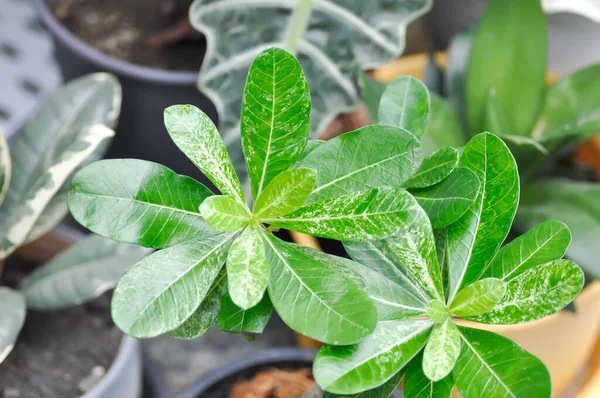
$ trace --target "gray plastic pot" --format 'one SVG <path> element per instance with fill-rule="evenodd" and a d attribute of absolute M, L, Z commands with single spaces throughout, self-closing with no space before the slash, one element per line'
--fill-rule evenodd
<path fill-rule="evenodd" d="M 271 348 L 232 362 L 222 367 L 216 369 L 210 372 L 203 378 L 188 388 L 179 398 L 222 398 L 226 397 L 229 390 L 233 385 L 241 380 L 247 380 L 251 378 L 259 372 L 263 370 L 274 368 L 285 368 L 289 369 L 311 367 L 317 351 L 297 348 Z M 402 398 L 402 393 L 397 389 L 392 395 L 393 398 Z"/>
<path fill-rule="evenodd" d="M 110 158 L 138 158 L 157 162 L 163 164 L 179 173 L 186 174 L 198 179 L 205 179 L 191 162 L 179 151 L 166 132 L 163 120 L 163 112 L 166 107 L 176 104 L 195 104 L 216 122 L 216 110 L 210 101 L 196 89 L 197 73 L 189 72 L 168 71 L 136 65 L 113 58 L 97 50 L 79 39 L 63 26 L 48 7 L 47 0 L 34 0 L 35 6 L 40 19 L 51 35 L 55 45 L 55 54 L 65 81 L 93 72 L 102 71 L 114 73 L 119 79 L 123 88 L 123 98 L 121 114 L 117 134 L 107 155 Z"/>

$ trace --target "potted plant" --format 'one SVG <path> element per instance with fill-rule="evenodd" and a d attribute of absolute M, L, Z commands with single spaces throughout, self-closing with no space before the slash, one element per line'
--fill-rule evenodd
<path fill-rule="evenodd" d="M 69 210 L 76 220 L 91 230 L 108 238 L 160 250 L 131 267 L 120 280 L 113 295 L 112 315 L 116 325 L 135 338 L 148 338 L 166 333 L 175 338 L 194 339 L 218 324 L 220 329 L 249 337 L 263 331 L 274 308 L 290 328 L 329 345 L 353 345 L 372 332 L 377 322 L 376 308 L 362 288 L 362 280 L 346 264 L 349 260 L 285 242 L 272 234 L 280 228 L 346 241 L 367 241 L 392 235 L 413 222 L 420 205 L 406 189 L 384 187 L 391 183 L 409 188 L 443 184 L 445 180 L 470 188 L 458 199 L 451 189 L 435 189 L 429 194 L 440 204 L 431 210 L 441 226 L 461 216 L 476 199 L 478 180 L 472 171 L 457 168 L 457 150 L 440 151 L 449 167 L 423 161 L 418 138 L 400 126 L 370 126 L 327 142 L 309 141 L 311 99 L 306 80 L 297 59 L 282 49 L 272 48 L 260 53 L 250 68 L 243 99 L 241 132 L 254 204 L 250 207 L 218 131 L 205 113 L 190 105 L 175 105 L 165 110 L 165 124 L 174 142 L 223 194 L 217 196 L 200 183 L 155 163 L 131 159 L 102 160 L 85 167 L 73 177 L 69 193 Z M 356 156 L 358 148 L 371 148 L 368 156 Z M 316 162 L 316 156 L 328 161 Z"/>
<path fill-rule="evenodd" d="M 75 396 L 85 392 L 87 397 L 136 397 L 140 389 L 140 364 L 137 342 L 114 332 L 115 327 L 102 320 L 102 314 L 82 306 L 58 311 L 94 299 L 112 287 L 125 268 L 147 253 L 146 249 L 107 240 L 96 235 L 85 238 L 43 265 L 22 260 L 16 250 L 26 245 L 31 245 L 56 226 L 67 213 L 66 196 L 70 175 L 82 165 L 99 157 L 114 134 L 110 127 L 115 125 L 120 109 L 120 87 L 113 75 L 95 74 L 78 79 L 63 87 L 45 102 L 34 117 L 14 139 L 10 151 L 5 140 L 0 140 L 0 228 L 2 239 L 0 251 L 0 308 L 0 368 L 0 382 L 3 394 L 27 396 L 53 394 Z M 56 382 L 56 373 L 70 375 L 72 380 Z"/>
<path fill-rule="evenodd" d="M 419 74 L 435 91 L 444 93 L 447 100 L 435 94 L 431 95 L 431 112 L 428 128 L 422 139 L 427 152 L 446 145 L 463 146 L 471 130 L 487 129 L 498 133 L 512 149 L 519 163 L 523 181 L 520 206 L 515 221 L 518 231 L 550 218 L 565 222 L 573 233 L 573 243 L 566 255 L 579 263 L 589 276 L 597 275 L 595 257 L 596 245 L 588 243 L 594 240 L 596 203 L 578 205 L 598 189 L 598 185 L 588 180 L 589 173 L 581 173 L 581 166 L 569 157 L 577 146 L 600 130 L 594 113 L 598 106 L 593 94 L 600 89 L 594 77 L 600 70 L 596 65 L 564 77 L 544 89 L 546 35 L 545 24 L 538 2 L 516 2 L 515 7 L 523 7 L 522 12 L 508 15 L 501 10 L 505 4 L 492 1 L 472 39 L 468 31 L 458 35 L 451 46 L 448 57 L 438 56 L 436 60 L 447 67 L 442 80 L 427 67 L 421 56 L 398 62 L 387 70 L 375 71 L 375 77 L 389 79 L 398 74 Z M 542 321 L 516 327 L 499 327 L 493 329 L 512 338 L 542 358 L 550 369 L 556 391 L 562 391 L 584 367 L 596 341 L 599 285 L 593 281 L 584 290 L 575 306 L 576 313 L 561 313 Z M 377 108 L 381 89 L 370 91 L 371 109 Z M 511 119 L 517 113 L 522 120 L 526 114 L 530 122 L 518 121 L 523 126 L 518 130 Z M 530 35 L 522 39 L 519 28 L 524 23 L 531 29 Z M 516 52 L 514 57 L 501 56 L 500 48 L 511 48 Z M 516 17 L 527 18 L 527 22 L 517 22 Z M 532 56 L 531 48 L 536 48 L 537 56 Z M 556 348 L 550 352 L 546 348 L 549 344 Z M 579 101 L 575 107 L 570 106 L 571 101 Z M 557 190 L 551 192 L 543 187 L 552 187 Z M 594 141 L 585 144 L 594 148 Z M 564 334 L 573 336 L 565 341 Z M 529 94 L 521 96 L 523 89 Z M 524 82 L 515 87 L 517 81 Z M 494 34 L 501 30 L 503 35 Z"/>

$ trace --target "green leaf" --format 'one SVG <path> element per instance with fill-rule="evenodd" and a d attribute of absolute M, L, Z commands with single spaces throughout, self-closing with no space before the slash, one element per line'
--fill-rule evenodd
<path fill-rule="evenodd" d="M 243 335 L 250 335 L 262 333 L 268 322 L 272 312 L 273 306 L 269 298 L 268 294 L 265 294 L 260 302 L 255 306 L 247 310 L 244 310 L 235 305 L 230 296 L 226 285 L 221 300 L 221 310 L 218 319 L 218 323 L 220 330 Z"/>
<path fill-rule="evenodd" d="M 407 270 L 392 250 L 387 240 L 381 240 L 372 242 L 344 242 L 344 247 L 350 257 L 359 263 L 363 264 L 398 285 L 418 302 L 425 304 L 430 301 L 429 297 L 415 279 Z"/>
<path fill-rule="evenodd" d="M 485 118 L 485 124 L 486 129 L 491 131 L 498 135 L 509 135 L 516 130 L 511 124 L 511 120 L 503 106 L 499 101 L 497 91 L 495 87 L 491 87 L 486 97 Z"/>
<path fill-rule="evenodd" d="M 258 304 L 262 298 L 267 288 L 270 274 L 269 265 L 266 258 L 263 241 L 259 233 L 249 226 L 238 236 L 231 246 L 227 259 L 228 289 L 230 297 L 235 304 L 244 310 L 246 310 Z"/>
<path fill-rule="evenodd" d="M 364 127 L 329 140 L 311 153 L 300 163 L 299 167 L 315 169 L 318 173 L 317 184 L 309 201 L 321 200 L 327 198 L 333 198 L 346 193 L 380 187 L 399 187 L 412 176 L 422 160 L 422 153 L 418 139 L 407 131 L 400 128 L 391 126 L 374 125 Z"/>
<path fill-rule="evenodd" d="M 191 25 L 208 37 L 208 48 L 198 78 L 198 89 L 207 95 L 216 106 L 220 122 L 220 127 L 226 142 L 235 142 L 239 136 L 240 112 L 242 101 L 242 87 L 248 75 L 248 70 L 254 58 L 267 47 L 278 46 L 297 56 L 304 70 L 314 105 L 311 114 L 311 134 L 314 138 L 339 114 L 356 108 L 360 101 L 359 91 L 356 84 L 356 72 L 387 64 L 403 53 L 406 25 L 424 14 L 431 6 L 431 0 L 417 0 L 409 2 L 368 4 L 361 2 L 347 2 L 333 1 L 319 2 L 300 0 L 270 2 L 239 0 L 195 0 L 189 11 Z"/>
<path fill-rule="evenodd" d="M 361 92 L 362 99 L 365 103 L 370 116 L 373 122 L 377 124 L 379 106 L 381 98 L 387 86 L 387 84 L 378 81 L 368 76 L 363 72 L 359 70 L 358 77 L 358 82 Z"/>
<path fill-rule="evenodd" d="M 249 72 L 242 101 L 241 120 L 241 129 L 242 145 L 250 179 L 253 197 L 257 198 L 272 179 L 295 163 L 305 147 L 309 135 L 311 102 L 309 89 L 300 65 L 293 55 L 279 48 L 271 48 L 260 53 L 253 62 Z"/>
<path fill-rule="evenodd" d="M 187 340 L 188 339 L 194 339 L 203 335 L 213 328 L 217 323 L 221 305 L 221 300 L 222 292 L 226 275 L 223 271 L 222 274 L 216 279 L 200 305 L 196 310 L 185 322 L 175 329 L 168 332 L 169 336 L 174 338 Z"/>
<path fill-rule="evenodd" d="M 524 229 L 544 221 L 554 219 L 565 223 L 574 237 L 567 251 L 567 256 L 580 265 L 587 272 L 596 277 L 600 277 L 600 246 L 597 241 L 600 236 L 600 184 L 564 179 L 547 179 L 524 186 L 516 221 L 517 225 Z"/>
<path fill-rule="evenodd" d="M 440 229 L 435 229 L 434 232 L 435 245 L 437 251 L 438 263 L 440 267 L 440 272 L 442 279 L 442 285 L 444 286 L 444 290 L 446 297 L 448 294 L 448 277 L 447 254 L 447 242 L 446 231 L 445 227 Z"/>
<path fill-rule="evenodd" d="M 301 163 L 306 157 L 316 149 L 323 145 L 327 141 L 321 140 L 308 140 L 304 149 L 300 156 L 297 160 L 297 164 Z M 296 167 L 295 165 L 292 167 Z"/>
<path fill-rule="evenodd" d="M 571 241 L 571 235 L 569 229 L 564 223 L 552 220 L 548 220 L 538 224 L 500 249 L 495 256 L 486 273 L 486 277 L 499 278 L 506 281 L 510 281 L 522 273 L 534 267 L 563 257 L 567 250 Z"/>
<path fill-rule="evenodd" d="M 500 279 L 490 278 L 486 278 L 473 283 L 460 290 L 450 305 L 450 311 L 455 315 L 460 317 L 481 315 L 487 312 L 502 300 L 507 290 L 507 283 Z"/>
<path fill-rule="evenodd" d="M 11 178 L 11 169 L 12 169 L 10 153 L 8 144 L 1 129 L 0 130 L 0 206 L 2 203 L 7 193 Z"/>
<path fill-rule="evenodd" d="M 318 260 L 271 235 L 264 235 L 267 256 L 273 277 L 269 281 L 269 295 L 278 313 L 286 324 L 296 331 L 324 343 L 337 345 L 354 344 L 372 332 L 377 321 L 377 313 L 374 306 L 366 294 L 352 282 L 344 277 L 332 267 L 325 266 Z"/>
<path fill-rule="evenodd" d="M 460 354 L 461 350 L 461 338 L 457 326 L 448 318 L 444 323 L 436 324 L 433 329 L 426 344 L 423 355 L 423 373 L 431 380 L 437 382 L 445 378 L 451 373 Z"/>
<path fill-rule="evenodd" d="M 412 133 L 418 138 L 422 136 L 425 130 L 427 123 L 430 104 L 429 93 L 425 85 L 419 80 L 411 76 L 400 76 L 391 81 L 387 86 L 380 100 L 378 112 L 378 123 L 400 127 Z"/>
<path fill-rule="evenodd" d="M 247 204 L 238 178 L 236 174 L 222 139 L 210 118 L 199 109 L 192 105 L 174 105 L 164 110 L 164 120 L 166 128 L 175 144 L 202 172 L 220 190 L 222 194 L 233 198 L 243 205 Z"/>
<path fill-rule="evenodd" d="M 444 302 L 437 299 L 428 302 L 426 308 L 427 314 L 432 321 L 437 324 L 443 323 L 450 318 L 449 312 L 447 307 Z"/>
<path fill-rule="evenodd" d="M 308 169 L 297 168 L 283 172 L 274 178 L 257 199 L 254 208 L 254 213 L 257 218 L 266 217 L 278 217 L 292 212 L 303 206 L 308 199 L 316 183 L 317 175 L 314 170 Z"/>
<path fill-rule="evenodd" d="M 432 226 L 436 229 L 445 227 L 453 223 L 462 217 L 474 203 L 477 197 L 480 187 L 480 182 L 478 176 L 471 170 L 465 167 L 458 167 L 445 179 L 439 183 L 430 187 L 421 189 L 412 189 L 411 193 L 430 218 Z"/>
<path fill-rule="evenodd" d="M 400 371 L 385 383 L 380 386 L 370 390 L 355 394 L 345 395 L 334 394 L 326 392 L 324 392 L 322 398 L 389 398 L 391 395 L 398 387 L 405 372 Z"/>
<path fill-rule="evenodd" d="M 488 311 L 478 317 L 472 319 L 482 323 L 505 324 L 514 324 L 534 321 L 553 314 L 562 309 L 573 301 L 584 285 L 584 274 L 576 264 L 568 260 L 557 260 L 546 264 L 536 266 L 518 275 L 507 284 L 505 297 Z"/>
<path fill-rule="evenodd" d="M 467 167 L 475 172 L 481 184 L 477 198 L 466 214 L 456 222 L 447 227 L 449 280 L 449 303 L 453 299 L 461 288 L 479 279 L 485 272 L 486 267 L 508 234 L 516 211 L 519 198 L 519 177 L 514 159 L 505 144 L 497 137 L 489 133 L 476 135 L 466 146 L 461 156 L 460 166 Z"/>
<path fill-rule="evenodd" d="M 451 39 L 448 49 L 448 63 L 446 71 L 445 88 L 445 93 L 451 106 L 455 109 L 464 125 L 466 125 L 465 115 L 466 111 L 465 96 L 465 84 L 469 57 L 471 50 L 473 35 L 473 31 L 466 29 L 454 35 Z"/>
<path fill-rule="evenodd" d="M 425 132 L 421 138 L 421 142 L 424 154 L 429 155 L 442 148 L 451 147 L 459 148 L 465 145 L 466 139 L 459 119 L 455 109 L 443 98 L 431 92 L 430 97 L 430 109 L 428 121 Z"/>
<path fill-rule="evenodd" d="M 485 113 L 486 99 L 491 88 L 495 89 L 498 102 L 510 118 L 511 124 L 515 129 L 512 134 L 524 136 L 530 134 L 540 109 L 544 88 L 544 81 L 546 69 L 547 35 L 545 18 L 539 1 L 505 0 L 491 0 L 486 8 L 473 39 L 466 80 L 467 117 L 471 133 L 493 129 L 485 121 Z M 527 33 L 523 33 L 523 26 L 527 26 Z"/>
<path fill-rule="evenodd" d="M 332 393 L 343 394 L 353 394 L 382 385 L 396 374 L 419 352 L 426 343 L 432 323 L 422 320 L 403 320 L 401 321 L 383 321 L 378 323 L 375 331 L 359 343 L 351 346 L 324 346 L 318 353 L 313 365 L 313 373 L 318 384 L 323 389 Z"/>
<path fill-rule="evenodd" d="M 25 320 L 26 314 L 26 303 L 24 298 L 21 293 L 6 287 L 0 287 L 0 312 L 2 315 L 0 318 L 0 363 L 2 363 L 11 352 L 17 339 Z"/>
<path fill-rule="evenodd" d="M 178 327 L 192 315 L 207 296 L 225 261 L 227 252 L 234 234 L 206 237 L 201 241 L 191 241 L 156 252 L 131 267 L 120 280 L 114 292 L 112 302 L 112 318 L 116 325 L 124 332 L 136 338 L 150 338 L 170 331 Z"/>
<path fill-rule="evenodd" d="M 458 327 L 463 341 L 461 353 L 453 372 L 454 381 L 461 395 L 466 398 L 485 397 L 551 397 L 551 382 L 549 372 L 541 361 L 508 339 L 490 332 L 462 327 Z"/>
<path fill-rule="evenodd" d="M 200 214 L 207 224 L 216 230 L 222 232 L 230 232 L 238 230 L 249 225 L 251 221 L 251 215 L 247 208 L 231 197 L 218 195 L 220 196 L 210 196 L 203 201 L 199 208 Z"/>
<path fill-rule="evenodd" d="M 408 189 L 429 187 L 438 183 L 447 178 L 458 165 L 459 157 L 458 150 L 448 147 L 438 150 L 425 158 L 416 172 L 411 178 L 404 182 L 403 187 Z"/>
<path fill-rule="evenodd" d="M 26 299 L 28 307 L 39 310 L 59 309 L 79 304 L 97 297 L 114 287 L 119 279 L 129 267 L 149 254 L 151 250 L 134 245 L 112 241 L 96 235 L 91 235 L 54 257 L 51 261 L 38 268 L 24 279 L 18 287 Z"/>
<path fill-rule="evenodd" d="M 547 149 L 543 145 L 528 137 L 502 134 L 498 136 L 506 143 L 517 162 L 520 175 L 526 178 L 534 174 L 541 163 L 549 153 Z"/>
<path fill-rule="evenodd" d="M 417 203 L 409 193 L 402 189 L 382 188 L 344 194 L 334 198 L 313 202 L 292 213 L 279 218 L 264 218 L 260 221 L 279 227 L 326 238 L 347 241 L 364 241 L 380 239 L 394 234 L 414 221 L 416 212 L 419 207 Z"/>
<path fill-rule="evenodd" d="M 600 116 L 597 111 L 600 105 L 599 99 L 597 94 L 600 89 L 599 83 L 600 75 L 600 65 L 594 65 L 562 78 L 547 89 L 542 110 L 538 121 L 532 134 L 533 138 L 542 141 L 561 139 L 570 135 L 573 140 L 583 140 L 597 133 L 600 129 Z"/>
<path fill-rule="evenodd" d="M 450 398 L 454 384 L 451 375 L 437 382 L 431 380 L 423 373 L 422 355 L 418 355 L 407 365 L 403 388 L 404 395 L 408 398 Z"/>
<path fill-rule="evenodd" d="M 167 168 L 158 164 L 140 160 L 128 159 L 116 159 L 96 162 L 84 168 L 74 176 L 70 189 L 68 203 L 70 212 L 77 221 L 92 231 L 108 238 L 155 248 L 169 247 L 192 239 L 215 233 L 202 218 L 198 209 L 203 200 L 213 194 L 205 186 L 188 177 L 179 175 Z"/>

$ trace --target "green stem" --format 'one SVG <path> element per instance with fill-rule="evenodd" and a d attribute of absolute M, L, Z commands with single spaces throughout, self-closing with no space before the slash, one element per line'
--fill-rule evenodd
<path fill-rule="evenodd" d="M 302 38 L 305 32 L 309 19 L 312 7 L 313 0 L 300 0 L 293 13 L 292 18 L 292 23 L 289 28 L 285 42 L 285 50 L 291 53 L 295 53 Z"/>

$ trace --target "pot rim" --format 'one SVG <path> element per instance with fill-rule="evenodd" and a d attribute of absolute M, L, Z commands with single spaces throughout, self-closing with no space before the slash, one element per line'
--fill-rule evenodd
<path fill-rule="evenodd" d="M 236 373 L 245 369 L 257 366 L 266 365 L 272 362 L 305 361 L 313 363 L 317 351 L 298 348 L 278 348 L 276 347 L 251 353 L 244 358 L 233 360 L 215 369 L 210 370 L 205 376 L 195 383 L 189 386 L 179 397 L 182 398 L 196 398 L 209 387 L 217 383 L 230 377 Z"/>
<path fill-rule="evenodd" d="M 47 5 L 47 0 L 35 0 L 34 5 L 38 12 L 39 19 L 48 29 L 56 40 L 80 55 L 81 57 L 107 71 L 115 73 L 129 78 L 133 80 L 138 80 L 150 82 L 155 84 L 187 86 L 195 85 L 198 77 L 198 72 L 168 71 L 150 67 L 142 66 L 121 60 L 107 55 L 94 48 L 81 40 L 68 30 L 54 15 Z"/>

